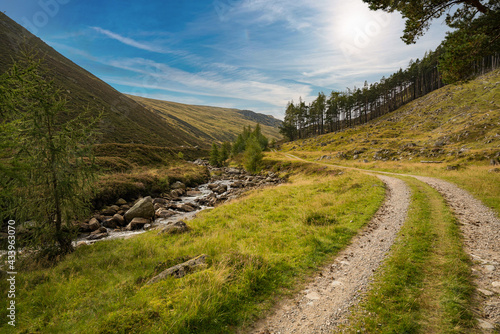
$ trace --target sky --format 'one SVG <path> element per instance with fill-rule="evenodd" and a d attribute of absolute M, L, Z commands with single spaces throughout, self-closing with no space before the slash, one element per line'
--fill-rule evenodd
<path fill-rule="evenodd" d="M 189 104 L 248 109 L 282 119 L 287 103 L 301 98 L 311 103 L 321 91 L 328 95 L 333 90 L 339 91 L 378 81 L 407 66 L 411 59 L 422 58 L 426 51 L 435 49 L 444 38 L 447 28 L 443 22 L 434 22 L 429 31 L 413 45 L 407 45 L 400 39 L 405 23 L 399 14 L 370 11 L 368 5 L 359 0 L 161 0 L 136 1 L 108 0 L 0 0 L 0 10 L 33 33 L 60 53 L 123 93 Z"/>

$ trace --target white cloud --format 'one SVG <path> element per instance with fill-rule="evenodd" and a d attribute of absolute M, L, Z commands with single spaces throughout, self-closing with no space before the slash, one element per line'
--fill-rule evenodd
<path fill-rule="evenodd" d="M 139 74 L 139 77 L 125 79 L 108 78 L 107 82 L 146 89 L 155 89 L 194 95 L 245 100 L 260 103 L 264 103 L 278 107 L 282 107 L 297 94 L 309 98 L 312 90 L 308 85 L 294 84 L 284 85 L 262 75 L 253 74 L 257 80 L 247 77 L 245 69 L 240 74 L 236 68 L 231 67 L 232 77 L 225 76 L 213 71 L 205 71 L 197 73 L 192 73 L 171 67 L 165 64 L 142 58 L 110 60 L 107 65 L 133 72 Z"/>
<path fill-rule="evenodd" d="M 126 45 L 143 50 L 158 53 L 171 53 L 171 52 L 162 48 L 142 42 L 139 42 L 127 37 L 125 37 L 105 29 L 98 27 L 90 27 L 100 33 L 110 38 L 118 41 Z"/>

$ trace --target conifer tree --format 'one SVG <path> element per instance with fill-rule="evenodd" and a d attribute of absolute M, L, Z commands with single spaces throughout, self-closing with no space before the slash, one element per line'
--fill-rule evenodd
<path fill-rule="evenodd" d="M 12 191 L 9 200 L 2 209 L 3 218 L 15 218 L 20 224 L 29 221 L 28 228 L 31 237 L 28 244 L 43 251 L 40 253 L 51 257 L 72 251 L 72 221 L 85 213 L 87 207 L 86 192 L 92 179 L 93 171 L 91 167 L 92 157 L 92 142 L 95 135 L 95 127 L 99 117 L 94 118 L 85 113 L 76 116 L 67 109 L 66 100 L 62 93 L 48 77 L 47 71 L 34 53 L 24 52 L 22 61 L 13 64 L 9 71 L 0 77 L 0 85 L 3 97 L 0 104 L 2 134 L 0 140 L 2 146 L 9 145 L 9 159 L 3 159 L 1 169 L 8 172 L 1 175 L 0 185 Z"/>

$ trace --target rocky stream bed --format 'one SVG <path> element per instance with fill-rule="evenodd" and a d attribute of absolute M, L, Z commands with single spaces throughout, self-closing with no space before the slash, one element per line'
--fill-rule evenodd
<path fill-rule="evenodd" d="M 97 242 L 95 241 L 130 237 L 150 229 L 156 229 L 169 233 L 183 232 L 187 227 L 184 221 L 191 219 L 199 212 L 240 196 L 244 192 L 253 189 L 282 183 L 284 181 L 272 172 L 265 175 L 253 175 L 237 168 L 215 168 L 209 165 L 207 161 L 196 159 L 195 164 L 206 166 L 210 171 L 212 176 L 208 183 L 191 188 L 178 181 L 172 184 L 170 192 L 155 198 L 147 196 L 130 203 L 122 198 L 98 211 L 86 221 L 78 222 L 79 236 L 74 242 L 75 246 Z"/>

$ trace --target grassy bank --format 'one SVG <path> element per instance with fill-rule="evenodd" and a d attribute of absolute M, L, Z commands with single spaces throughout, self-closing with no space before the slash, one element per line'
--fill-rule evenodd
<path fill-rule="evenodd" d="M 456 221 L 440 195 L 430 187 L 413 179 L 407 178 L 413 193 L 411 205 L 407 220 L 400 232 L 398 240 L 393 247 L 389 257 L 376 274 L 372 289 L 354 317 L 355 326 L 350 332 L 389 333 L 476 333 L 474 319 L 471 310 L 473 289 L 469 260 L 462 248 L 462 237 Z"/>
<path fill-rule="evenodd" d="M 152 231 L 128 240 L 103 241 L 91 246 L 82 246 L 53 268 L 28 272 L 22 270 L 18 276 L 17 316 L 19 333 L 56 333 L 67 332 L 92 333 L 231 333 L 237 327 L 246 325 L 270 307 L 275 297 L 296 291 L 309 275 L 348 243 L 350 239 L 372 216 L 383 200 L 385 193 L 383 185 L 378 179 L 355 172 L 347 172 L 336 176 L 293 176 L 290 183 L 271 189 L 255 191 L 240 199 L 201 214 L 189 224 L 192 228 L 189 234 L 162 237 Z M 152 285 L 145 285 L 146 281 L 163 269 L 201 254 L 208 254 L 208 268 L 180 279 L 168 279 Z M 0 317 L 5 318 L 5 308 L 1 308 Z M 0 331 L 7 330 L 5 324 Z"/>

